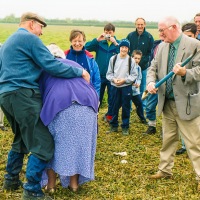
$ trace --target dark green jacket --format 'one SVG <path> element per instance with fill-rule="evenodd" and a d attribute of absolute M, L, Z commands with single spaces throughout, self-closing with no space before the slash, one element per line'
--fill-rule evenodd
<path fill-rule="evenodd" d="M 99 67 L 100 75 L 100 76 L 105 78 L 108 68 L 110 58 L 114 55 L 119 53 L 119 47 L 114 45 L 113 42 L 109 47 L 106 40 L 104 40 L 100 41 L 99 43 L 95 37 L 93 40 L 86 43 L 85 46 L 86 50 L 92 52 L 92 51 L 96 53 L 95 58 L 96 61 Z M 120 41 L 115 38 L 117 42 L 118 44 L 119 42 Z"/>
<path fill-rule="evenodd" d="M 154 41 L 153 37 L 150 33 L 145 30 L 144 31 L 140 36 L 138 33 L 136 28 L 136 31 L 134 31 L 128 34 L 127 38 L 130 42 L 130 50 L 129 52 L 131 56 L 132 54 L 132 52 L 137 49 L 137 50 L 141 50 L 143 54 L 142 57 L 141 61 L 140 61 L 139 65 L 143 71 L 144 70 L 147 69 L 149 65 L 151 53 L 153 47 L 153 43 Z"/>

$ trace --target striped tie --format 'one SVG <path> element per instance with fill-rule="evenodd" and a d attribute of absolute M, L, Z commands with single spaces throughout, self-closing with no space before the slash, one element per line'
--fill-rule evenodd
<path fill-rule="evenodd" d="M 173 44 L 170 44 L 169 56 L 168 65 L 168 73 L 172 71 L 174 64 L 175 50 L 175 46 L 174 48 Z M 171 77 L 167 80 L 166 85 L 166 93 L 167 97 L 169 97 L 171 92 L 172 92 L 173 88 L 172 87 L 172 77 Z"/>

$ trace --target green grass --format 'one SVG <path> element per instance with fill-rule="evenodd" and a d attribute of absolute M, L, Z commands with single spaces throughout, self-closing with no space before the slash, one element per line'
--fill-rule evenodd
<path fill-rule="evenodd" d="M 54 199 L 62 200 L 66 199 L 77 200 L 152 200 L 196 200 L 200 198 L 196 191 L 196 186 L 195 175 L 188 157 L 186 154 L 175 157 L 175 167 L 173 168 L 174 178 L 169 180 L 151 180 L 147 177 L 156 172 L 159 162 L 159 150 L 161 146 L 161 117 L 158 118 L 157 133 L 151 136 L 145 136 L 142 134 L 148 127 L 142 124 L 141 125 L 134 109 L 131 115 L 131 123 L 130 130 L 131 134 L 128 136 L 122 136 L 120 129 L 118 133 L 106 134 L 106 132 L 109 128 L 108 123 L 103 121 L 102 118 L 107 109 L 101 108 L 99 115 L 99 132 L 97 140 L 97 149 L 95 163 L 95 180 L 91 182 L 82 185 L 78 194 L 71 193 L 68 189 L 64 189 L 58 184 L 56 193 Z M 5 172 L 5 166 L 7 157 L 7 153 L 10 148 L 13 136 L 9 127 L 9 132 L 0 132 L 0 142 L 1 146 L 0 157 L 0 182 L 3 183 L 3 176 Z M 19 190 L 12 193 L 0 191 L 0 199 L 20 199 L 22 189 Z M 127 156 L 123 157 L 114 154 L 114 152 L 123 152 L 127 151 Z M 23 181 L 25 181 L 25 171 L 26 165 L 24 165 L 23 170 L 20 176 Z M 124 164 L 120 163 L 124 158 L 128 163 Z"/>
<path fill-rule="evenodd" d="M 99 116 L 99 132 L 97 140 L 97 149 L 95 163 L 95 180 L 81 186 L 81 191 L 77 194 L 72 193 L 67 189 L 63 189 L 58 183 L 57 192 L 53 199 L 62 200 L 142 200 L 198 200 L 200 198 L 196 190 L 197 184 L 195 180 L 195 173 L 194 173 L 189 159 L 186 154 L 175 157 L 175 165 L 173 169 L 174 178 L 170 180 L 150 180 L 148 177 L 156 172 L 159 162 L 159 151 L 161 147 L 162 140 L 161 135 L 162 124 L 161 123 L 161 117 L 158 118 L 157 129 L 157 134 L 150 136 L 145 136 L 141 133 L 146 132 L 147 126 L 140 123 L 134 110 L 131 115 L 130 136 L 123 136 L 121 132 L 109 134 L 105 134 L 109 128 L 108 123 L 104 122 L 102 118 L 106 111 L 106 99 L 104 99 L 103 108 L 100 109 Z M 69 48 L 69 44 L 68 39 L 70 31 L 75 27 L 50 26 L 45 29 L 42 39 L 46 45 L 52 42 L 56 43 L 64 49 Z M 5 167 L 7 158 L 7 154 L 11 146 L 13 136 L 10 128 L 8 127 L 9 131 L 5 132 L 0 131 L 0 188 L 3 183 L 3 177 L 5 173 Z M 0 42 L 4 42 L 7 37 L 17 29 L 17 25 L 0 24 Z M 0 189 L 0 196 L 0 200 L 18 200 L 21 198 L 22 188 L 14 192 L 5 192 Z M 85 32 L 88 40 L 98 36 L 102 32 L 103 28 L 95 27 L 77 27 Z M 119 39 L 124 38 L 132 29 L 120 29 L 116 28 L 116 34 Z M 20 177 L 22 181 L 25 181 L 25 175 L 26 163 L 25 161 Z M 122 157 L 112 154 L 115 152 L 123 152 L 127 151 L 127 156 Z M 123 159 L 127 160 L 128 164 L 122 164 L 121 161 Z M 156 30 L 153 30 L 153 35 L 157 34 Z"/>
<path fill-rule="evenodd" d="M 97 27 L 89 26 L 91 27 L 83 26 L 56 26 L 50 25 L 43 29 L 43 36 L 41 36 L 41 38 L 45 45 L 48 45 L 49 43 L 53 43 L 53 42 L 60 46 L 63 50 L 68 49 L 70 45 L 69 39 L 70 31 L 73 29 L 78 29 L 84 31 L 86 35 L 86 39 L 87 41 L 91 40 L 96 37 L 98 37 L 102 32 L 103 34 L 103 27 Z M 16 24 L 0 24 L 0 31 L 1 29 L 0 36 L 0 43 L 2 43 L 14 32 L 18 29 L 18 25 Z M 116 27 L 115 34 L 118 40 L 119 39 L 126 38 L 129 32 L 133 31 L 136 29 L 134 28 L 120 28 Z M 149 29 L 148 31 L 153 35 L 154 35 L 156 40 L 158 37 L 158 33 L 156 29 Z"/>

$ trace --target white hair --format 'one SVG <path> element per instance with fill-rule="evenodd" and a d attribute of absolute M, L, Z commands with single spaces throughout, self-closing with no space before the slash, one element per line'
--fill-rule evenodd
<path fill-rule="evenodd" d="M 167 26 L 176 25 L 178 29 L 181 29 L 181 25 L 179 21 L 177 20 L 178 19 L 173 16 L 168 16 L 166 17 L 159 21 L 161 22 L 158 23 L 163 23 Z"/>
<path fill-rule="evenodd" d="M 66 58 L 63 50 L 55 44 L 49 44 L 51 45 L 47 45 L 47 47 L 53 56 L 60 58 L 64 58 L 62 59 Z"/>

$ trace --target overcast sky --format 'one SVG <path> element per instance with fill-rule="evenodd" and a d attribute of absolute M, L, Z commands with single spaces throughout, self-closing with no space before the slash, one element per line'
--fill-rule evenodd
<path fill-rule="evenodd" d="M 22 13 L 29 11 L 35 12 L 46 18 L 51 19 L 57 18 L 60 19 L 70 18 L 73 19 L 91 19 L 112 21 L 117 20 L 130 21 L 134 21 L 138 17 L 142 17 L 146 19 L 146 21 L 158 21 L 166 16 L 172 15 L 178 18 L 179 22 L 187 22 L 191 21 L 196 13 L 200 13 L 200 0 L 134 0 L 72 0 L 1 0 L 0 7 L 0 19 L 13 13 L 16 17 L 20 17 Z"/>

